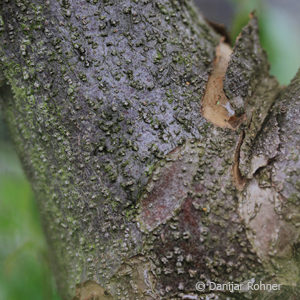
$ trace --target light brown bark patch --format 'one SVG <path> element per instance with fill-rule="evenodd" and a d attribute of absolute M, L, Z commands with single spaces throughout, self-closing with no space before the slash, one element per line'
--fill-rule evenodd
<path fill-rule="evenodd" d="M 95 281 L 89 280 L 87 282 L 81 283 L 76 286 L 76 294 L 73 300 L 113 300 L 112 296 L 103 288 L 98 284 Z"/>
<path fill-rule="evenodd" d="M 245 190 L 244 195 L 239 202 L 239 213 L 248 230 L 246 230 L 247 236 L 257 254 L 266 266 L 270 273 L 276 271 L 276 278 L 281 284 L 294 286 L 299 280 L 299 266 L 297 262 L 297 256 L 294 255 L 294 246 L 298 244 L 299 240 L 299 228 L 284 218 L 283 215 L 288 215 L 284 199 L 274 188 L 261 188 L 258 181 L 253 178 Z"/>
<path fill-rule="evenodd" d="M 223 87 L 223 82 L 230 58 L 232 51 L 229 45 L 225 43 L 221 40 L 219 44 L 216 49 L 216 56 L 213 65 L 213 69 L 211 74 L 208 80 L 205 93 L 202 102 L 202 113 L 205 118 L 210 122 L 219 127 L 225 128 L 236 129 L 243 119 L 243 117 L 236 117 L 234 111 L 230 105 L 229 101 L 224 92 Z"/>

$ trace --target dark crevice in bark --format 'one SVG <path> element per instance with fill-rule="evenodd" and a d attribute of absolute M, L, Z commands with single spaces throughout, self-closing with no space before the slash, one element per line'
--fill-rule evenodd
<path fill-rule="evenodd" d="M 244 189 L 246 182 L 247 184 L 247 179 L 241 174 L 239 166 L 240 154 L 241 145 L 242 145 L 245 135 L 245 133 L 242 129 L 234 154 L 234 161 L 232 170 L 233 174 L 233 178 L 236 188 L 240 191 L 242 191 Z"/>

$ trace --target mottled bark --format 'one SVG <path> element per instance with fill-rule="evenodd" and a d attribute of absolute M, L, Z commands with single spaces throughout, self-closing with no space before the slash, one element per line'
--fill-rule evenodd
<path fill-rule="evenodd" d="M 3 86 L 1 104 L 25 170 L 35 193 L 49 246 L 58 288 L 64 299 L 117 299 L 199 299 L 203 295 L 225 299 L 258 299 L 270 297 L 296 297 L 300 263 L 299 254 L 299 125 L 300 73 L 289 86 L 281 91 L 275 79 L 269 76 L 267 59 L 259 43 L 256 20 L 253 16 L 237 42 L 225 71 L 223 102 L 215 101 L 214 106 L 223 105 L 229 114 L 229 128 L 220 128 L 202 116 L 201 100 L 207 92 L 209 75 L 217 64 L 216 48 L 222 40 L 195 10 L 189 1 L 128 1 L 81 1 L 35 1 L 20 0 L 1 3 L 0 36 L 1 66 L 8 86 Z M 248 291 L 239 293 L 196 291 L 196 281 L 243 282 L 252 279 L 285 284 L 276 294 Z"/>

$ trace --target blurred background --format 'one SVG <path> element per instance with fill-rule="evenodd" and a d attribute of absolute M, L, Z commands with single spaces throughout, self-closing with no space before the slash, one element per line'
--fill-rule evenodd
<path fill-rule="evenodd" d="M 37 299 L 54 300 L 59 300 L 55 287 L 53 276 L 48 265 L 48 253 L 42 231 L 35 201 L 29 185 L 22 170 L 0 111 L 0 300 L 33 300 Z M 300 0 L 195 0 L 196 4 L 207 19 L 225 25 L 231 37 L 233 42 L 243 26 L 248 22 L 249 13 L 255 9 L 259 18 L 261 42 L 268 54 L 271 66 L 271 73 L 276 76 L 282 85 L 288 84 L 295 74 L 300 66 Z"/>
<path fill-rule="evenodd" d="M 255 10 L 259 20 L 260 35 L 262 46 L 267 52 L 271 67 L 270 72 L 278 78 L 279 82 L 283 85 L 287 85 L 294 76 L 300 66 L 300 11 L 300 0 L 195 0 L 195 2 L 205 17 L 210 20 L 225 25 L 231 37 L 233 44 L 242 27 L 247 24 L 250 12 Z"/>

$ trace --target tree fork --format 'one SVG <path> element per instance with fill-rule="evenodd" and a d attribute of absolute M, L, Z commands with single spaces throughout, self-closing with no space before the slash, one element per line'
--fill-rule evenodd
<path fill-rule="evenodd" d="M 243 282 L 252 279 L 284 284 L 280 291 L 270 295 L 292 299 L 298 295 L 299 275 L 299 126 L 300 72 L 288 87 L 281 89 L 274 78 L 268 74 L 268 62 L 259 42 L 256 18 L 252 15 L 248 25 L 244 28 L 218 81 L 224 102 L 215 101 L 214 106 L 221 105 L 229 114 L 231 128 L 222 128 L 205 119 L 203 98 L 208 93 L 217 55 L 216 49 L 222 39 L 197 12 L 190 1 L 59 1 L 19 1 L 1 3 L 0 37 L 1 67 L 8 86 L 1 87 L 1 105 L 25 171 L 35 193 L 52 259 L 52 264 L 60 294 L 65 299 L 179 299 L 197 299 L 202 296 L 217 296 L 221 299 L 250 297 L 257 299 L 269 298 L 270 293 L 248 291 L 240 293 L 196 291 L 196 281 Z M 234 164 L 245 182 L 240 192 L 235 186 L 232 170 Z"/>

